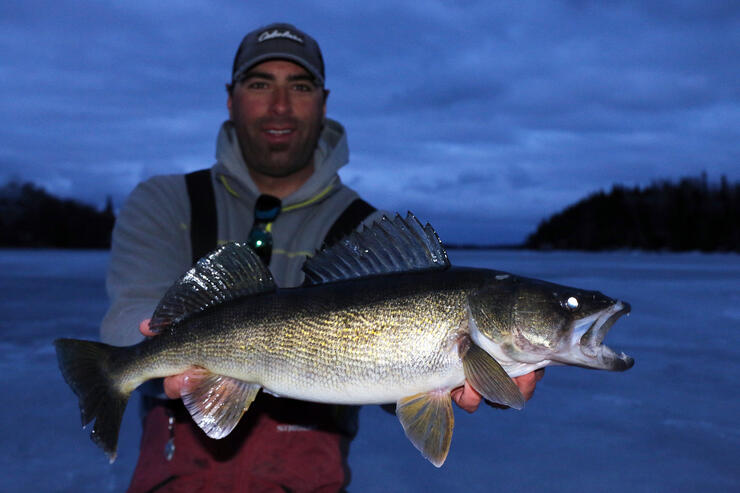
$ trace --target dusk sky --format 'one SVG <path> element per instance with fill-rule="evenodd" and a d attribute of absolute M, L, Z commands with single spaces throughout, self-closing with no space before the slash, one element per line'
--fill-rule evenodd
<path fill-rule="evenodd" d="M 101 206 L 109 194 L 118 208 L 135 184 L 151 175 L 189 171 L 213 165 L 217 129 L 227 115 L 225 89 L 236 48 L 247 31 L 275 21 L 291 22 L 317 39 L 323 49 L 329 90 L 328 115 L 342 123 L 348 132 L 351 160 L 341 173 L 342 179 L 378 208 L 405 213 L 408 209 L 435 226 L 444 242 L 510 243 L 523 241 L 542 219 L 593 192 L 610 189 L 612 184 L 647 185 L 656 180 L 706 174 L 715 182 L 723 174 L 733 181 L 740 180 L 740 3 L 736 1 L 437 1 L 298 2 L 196 1 L 23 1 L 3 2 L 0 8 L 0 181 L 31 181 L 56 194 Z"/>

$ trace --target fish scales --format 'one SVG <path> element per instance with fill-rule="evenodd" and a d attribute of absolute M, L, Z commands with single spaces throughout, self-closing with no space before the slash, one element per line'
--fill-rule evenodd
<path fill-rule="evenodd" d="M 153 369 L 142 373 L 149 378 L 167 375 L 191 365 L 203 367 L 212 372 L 246 381 L 259 383 L 271 392 L 284 396 L 309 400 L 336 399 L 339 403 L 360 404 L 388 402 L 388 398 L 396 399 L 401 390 L 420 391 L 435 379 L 445 385 L 452 379 L 461 383 L 464 378 L 456 343 L 467 332 L 467 292 L 484 281 L 473 271 L 460 270 L 448 272 L 429 272 L 403 276 L 387 276 L 270 293 L 215 307 L 209 312 L 192 317 L 150 341 L 152 354 L 160 354 L 159 358 L 147 358 Z M 172 344 L 179 349 L 163 349 Z"/>

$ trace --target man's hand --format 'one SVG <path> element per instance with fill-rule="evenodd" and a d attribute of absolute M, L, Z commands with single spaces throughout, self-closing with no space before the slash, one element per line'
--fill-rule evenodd
<path fill-rule="evenodd" d="M 168 398 L 173 399 L 179 399 L 181 396 L 181 390 L 188 382 L 190 378 L 198 374 L 199 370 L 194 367 L 181 374 L 175 375 L 163 379 L 164 391 Z M 145 336 L 149 337 L 158 335 L 149 328 L 150 319 L 145 319 L 140 323 L 139 328 L 140 332 Z"/>
<path fill-rule="evenodd" d="M 469 385 L 466 380 L 463 386 L 456 388 L 451 391 L 452 398 L 459 407 L 470 413 L 474 412 L 478 407 L 483 397 Z M 512 379 L 517 385 L 525 400 L 529 400 L 533 396 L 537 382 L 541 380 L 544 375 L 544 368 L 542 368 L 530 373 L 516 377 Z M 506 408 L 508 406 L 493 405 L 496 407 Z"/>

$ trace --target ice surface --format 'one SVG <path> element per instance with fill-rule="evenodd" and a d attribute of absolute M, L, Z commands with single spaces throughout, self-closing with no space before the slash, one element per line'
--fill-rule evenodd
<path fill-rule="evenodd" d="M 604 292 L 632 303 L 632 313 L 617 322 L 607 337 L 607 344 L 636 358 L 635 368 L 621 374 L 562 367 L 549 368 L 535 395 L 522 412 L 484 407 L 470 416 L 456 408 L 456 424 L 449 458 L 441 469 L 433 468 L 408 442 L 397 419 L 373 406 L 363 408 L 360 432 L 350 451 L 353 492 L 478 491 L 611 492 L 740 491 L 740 333 L 740 255 L 614 253 L 594 254 L 563 252 L 463 251 L 450 251 L 452 264 L 487 267 Z M 4 394 L 1 419 L 0 491 L 85 492 L 124 491 L 135 463 L 140 432 L 136 400 L 129 404 L 122 428 L 118 459 L 112 466 L 79 426 L 78 403 L 58 372 L 51 341 L 60 336 L 94 338 L 107 303 L 104 291 L 106 252 L 0 250 L 1 327 L 0 372 Z"/>

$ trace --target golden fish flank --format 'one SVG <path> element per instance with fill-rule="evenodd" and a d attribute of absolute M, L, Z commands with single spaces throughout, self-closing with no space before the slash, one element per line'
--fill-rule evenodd
<path fill-rule="evenodd" d="M 629 305 L 598 293 L 570 288 L 490 270 L 450 268 L 448 258 L 434 230 L 409 217 L 386 218 L 309 259 L 304 268 L 309 284 L 301 288 L 277 289 L 268 270 L 247 246 L 227 243 L 203 259 L 168 290 L 155 311 L 150 325 L 160 328 L 160 335 L 129 347 L 113 347 L 94 342 L 65 339 L 55 341 L 61 372 L 80 400 L 83 423 L 95 421 L 91 437 L 114 460 L 121 418 L 130 393 L 146 380 L 180 373 L 194 365 L 206 370 L 181 396 L 196 423 L 213 439 L 228 436 L 261 388 L 279 396 L 337 404 L 396 403 L 398 417 L 410 441 L 434 464 L 441 467 L 449 450 L 454 420 L 449 391 L 467 381 L 488 400 L 520 409 L 525 401 L 510 377 L 555 363 L 618 371 L 632 367 L 632 359 L 601 344 L 613 321 L 629 311 Z"/>

